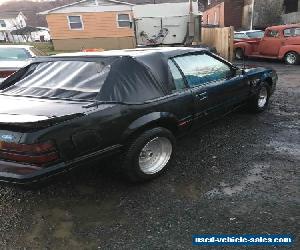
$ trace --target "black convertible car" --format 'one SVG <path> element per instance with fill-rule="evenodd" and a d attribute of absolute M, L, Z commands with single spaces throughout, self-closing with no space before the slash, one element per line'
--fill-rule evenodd
<path fill-rule="evenodd" d="M 264 68 L 240 69 L 219 57 L 203 49 L 187 48 L 153 48 L 147 49 L 68 54 L 37 59 L 8 78 L 0 86 L 0 180 L 17 183 L 29 183 L 59 173 L 115 153 L 120 153 L 122 168 L 131 181 L 145 181 L 158 176 L 166 170 L 173 155 L 175 143 L 175 137 L 225 114 L 244 104 L 258 113 L 266 109 L 271 95 L 276 87 L 277 75 L 273 70 Z"/>

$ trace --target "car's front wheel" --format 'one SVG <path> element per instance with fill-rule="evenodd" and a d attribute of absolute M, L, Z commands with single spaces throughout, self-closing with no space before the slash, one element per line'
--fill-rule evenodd
<path fill-rule="evenodd" d="M 144 132 L 137 137 L 131 142 L 123 160 L 123 169 L 126 175 L 130 181 L 137 182 L 145 181 L 153 179 L 160 175 L 167 169 L 170 164 L 174 152 L 175 144 L 175 138 L 173 134 L 168 130 L 164 128 L 158 127 Z"/>
<path fill-rule="evenodd" d="M 235 56 L 235 59 L 239 60 L 243 60 L 245 56 L 244 54 L 244 50 L 242 48 L 239 48 L 235 49 L 235 54 L 234 52 Z"/>
<path fill-rule="evenodd" d="M 260 87 L 256 95 L 252 97 L 249 101 L 248 105 L 251 111 L 258 112 L 262 112 L 268 108 L 271 91 L 270 87 L 268 83 L 263 82 L 260 86 Z"/>
<path fill-rule="evenodd" d="M 284 59 L 285 63 L 290 65 L 294 65 L 298 64 L 299 60 L 300 60 L 299 57 L 298 53 L 294 52 L 289 52 L 285 55 Z"/>

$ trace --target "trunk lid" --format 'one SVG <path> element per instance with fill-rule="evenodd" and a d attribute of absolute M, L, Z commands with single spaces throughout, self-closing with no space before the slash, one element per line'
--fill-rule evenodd
<path fill-rule="evenodd" d="M 83 116 L 87 110 L 83 106 L 91 102 L 81 102 L 60 100 L 56 100 L 33 98 L 14 96 L 8 96 L 0 94 L 0 129 L 4 129 L 9 125 L 13 128 L 19 127 L 28 128 L 37 128 L 51 125 L 59 122 L 68 120 L 79 116 Z"/>

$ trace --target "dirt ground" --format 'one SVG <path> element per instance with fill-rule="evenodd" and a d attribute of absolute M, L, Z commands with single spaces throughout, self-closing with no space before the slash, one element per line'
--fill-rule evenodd
<path fill-rule="evenodd" d="M 179 141 L 174 164 L 167 174 L 152 182 L 141 185 L 132 185 L 125 182 L 111 171 L 109 161 L 99 165 L 68 174 L 39 189 L 27 190 L 0 184 L 0 249 L 192 249 L 192 234 L 223 233 L 254 234 L 299 234 L 300 198 L 299 194 L 300 140 L 300 66 L 286 66 L 279 62 L 251 61 L 247 64 L 269 66 L 278 70 L 279 78 L 277 90 L 273 98 L 269 109 L 263 114 L 255 115 L 239 111 L 209 125 Z M 300 249 L 299 241 L 291 249 Z"/>

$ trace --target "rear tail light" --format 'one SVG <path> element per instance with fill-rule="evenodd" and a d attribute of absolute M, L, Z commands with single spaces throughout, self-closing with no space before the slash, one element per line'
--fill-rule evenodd
<path fill-rule="evenodd" d="M 42 166 L 58 160 L 59 156 L 55 146 L 52 142 L 41 143 L 37 144 L 22 144 L 3 142 L 0 141 L 0 158 L 11 161 L 28 164 L 32 164 L 38 166 Z"/>
<path fill-rule="evenodd" d="M 14 71 L 0 71 L 0 78 L 6 78 L 13 74 L 14 73 L 16 72 Z"/>

